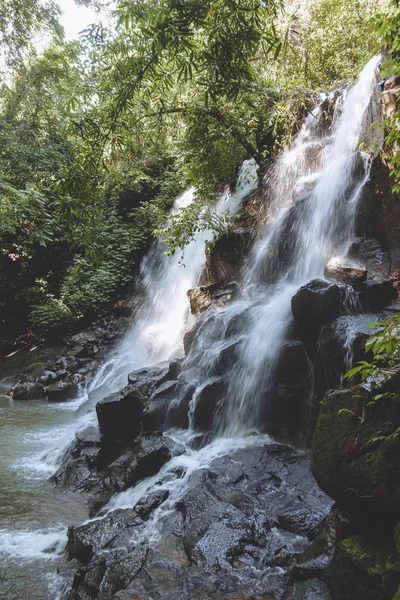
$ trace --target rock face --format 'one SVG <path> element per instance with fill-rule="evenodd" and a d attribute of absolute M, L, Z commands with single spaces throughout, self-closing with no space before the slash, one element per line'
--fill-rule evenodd
<path fill-rule="evenodd" d="M 249 231 L 242 228 L 240 228 L 222 236 L 212 245 L 206 259 L 206 271 L 205 275 L 209 284 L 213 284 L 222 281 L 230 281 L 235 280 L 240 276 L 240 272 L 245 258 L 251 246 L 252 238 Z"/>
<path fill-rule="evenodd" d="M 315 576 L 296 578 L 294 569 L 330 508 L 330 501 L 315 485 L 310 473 L 307 456 L 279 444 L 256 445 L 231 452 L 232 456 L 216 458 L 205 468 L 187 475 L 172 468 L 161 477 L 153 492 L 147 492 L 134 508 L 118 510 L 90 523 L 69 529 L 67 549 L 70 559 L 78 559 L 82 565 L 77 572 L 71 590 L 64 595 L 64 600 L 85 600 L 89 598 L 139 599 L 188 600 L 194 598 L 202 600 L 267 598 L 276 600 L 288 597 L 294 581 L 305 588 L 325 590 L 324 583 Z M 149 534 L 158 527 L 159 534 L 149 543 Z"/>
<path fill-rule="evenodd" d="M 337 260 L 325 266 L 324 274 L 326 277 L 337 280 L 343 283 L 354 285 L 367 279 L 367 270 L 364 266 L 348 260 Z"/>
<path fill-rule="evenodd" d="M 317 342 L 320 330 L 322 326 L 338 317 L 341 313 L 344 296 L 343 289 L 337 285 L 322 280 L 316 279 L 301 288 L 293 297 L 291 302 L 293 315 L 297 332 L 300 338 L 305 344 L 309 354 L 313 356 L 313 348 Z"/>
<path fill-rule="evenodd" d="M 239 288 L 237 282 L 227 282 L 223 281 L 207 286 L 203 286 L 189 290 L 187 293 L 190 305 L 190 309 L 193 315 L 197 315 L 205 311 L 212 306 L 218 307 L 222 307 L 232 300 L 239 296 Z"/>
<path fill-rule="evenodd" d="M 400 507 L 400 437 L 396 433 L 400 425 L 400 407 L 398 396 L 400 389 L 400 374 L 396 373 L 389 380 L 372 391 L 359 386 L 354 389 L 332 391 L 327 393 L 322 404 L 314 437 L 312 466 L 314 475 L 321 488 L 333 498 L 346 506 L 357 508 L 388 517 L 398 518 Z"/>

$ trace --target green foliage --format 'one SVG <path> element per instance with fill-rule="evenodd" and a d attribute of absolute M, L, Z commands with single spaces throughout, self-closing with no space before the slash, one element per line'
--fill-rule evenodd
<path fill-rule="evenodd" d="M 170 255 L 187 244 L 197 232 L 210 230 L 210 240 L 230 230 L 229 214 L 218 215 L 207 208 L 227 186 L 232 186 L 241 161 L 253 157 L 260 166 L 260 178 L 278 149 L 289 142 L 307 108 L 308 86 L 330 88 L 336 79 L 353 78 L 378 45 L 378 37 L 364 26 L 375 8 L 371 0 L 309 1 L 303 13 L 291 2 L 284 13 L 283 0 L 138 0 L 119 0 L 116 10 L 117 28 L 90 27 L 77 43 L 64 42 L 57 24 L 57 6 L 50 1 L 22 0 L 0 0 L 0 43 L 13 70 L 0 89 L 0 325 L 13 331 L 13 326 L 30 315 L 30 324 L 42 331 L 50 331 L 102 313 L 133 276 L 155 230 L 166 239 Z M 196 201 L 179 215 L 166 216 L 176 196 L 190 185 L 196 188 Z M 53 35 L 53 41 L 40 53 L 29 43 L 37 31 Z"/>
<path fill-rule="evenodd" d="M 384 47 L 388 53 L 383 62 L 382 71 L 384 76 L 389 77 L 393 75 L 400 78 L 400 6 L 398 0 L 391 0 L 388 10 L 380 11 L 375 15 L 372 24 L 373 29 L 382 40 Z M 398 109 L 385 124 L 386 134 L 387 157 L 392 167 L 392 176 L 394 180 L 393 189 L 394 193 L 400 194 L 400 109 Z"/>
<path fill-rule="evenodd" d="M 372 354 L 372 359 L 369 361 L 359 361 L 356 366 L 345 374 L 345 379 L 351 379 L 357 375 L 363 382 L 367 381 L 374 385 L 391 374 L 391 369 L 399 364 L 400 360 L 400 312 L 396 315 L 391 316 L 382 322 L 374 322 L 369 324 L 369 328 L 377 328 L 377 331 L 370 336 L 365 345 L 365 351 Z"/>
<path fill-rule="evenodd" d="M 61 35 L 61 28 L 58 22 L 57 18 L 60 12 L 59 6 L 52 0 L 48 0 L 44 2 L 37 0 L 0 0 L 0 50 L 8 63 L 12 64 L 19 60 L 23 51 L 27 49 L 34 35 L 40 33 L 54 33 Z"/>

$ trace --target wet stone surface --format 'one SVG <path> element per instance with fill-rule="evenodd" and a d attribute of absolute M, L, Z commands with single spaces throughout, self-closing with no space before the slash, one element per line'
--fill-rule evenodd
<path fill-rule="evenodd" d="M 296 577 L 295 567 L 310 547 L 320 524 L 329 512 L 332 502 L 316 485 L 311 474 L 309 456 L 284 445 L 268 443 L 255 436 L 253 444 L 211 461 L 205 468 L 188 473 L 185 468 L 164 468 L 159 479 L 141 498 L 132 496 L 132 507 L 115 510 L 91 522 L 69 530 L 67 549 L 69 558 L 79 560 L 81 565 L 75 576 L 72 588 L 64 595 L 64 600 L 85 600 L 92 598 L 127 600 L 171 599 L 192 600 L 265 598 L 276 600 L 283 598 L 325 600 L 331 598 L 318 575 Z"/>

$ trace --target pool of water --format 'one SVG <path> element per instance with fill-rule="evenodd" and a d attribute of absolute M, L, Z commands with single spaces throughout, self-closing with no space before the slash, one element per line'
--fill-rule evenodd
<path fill-rule="evenodd" d="M 15 401 L 6 395 L 7 386 L 0 383 L 0 600 L 56 600 L 62 588 L 62 579 L 57 573 L 66 571 L 66 561 L 63 553 L 68 526 L 80 523 L 87 517 L 87 511 L 82 497 L 55 489 L 48 479 L 54 470 L 54 464 L 48 455 L 65 438 L 65 434 L 74 422 L 77 402 L 51 404 L 44 400 Z"/>

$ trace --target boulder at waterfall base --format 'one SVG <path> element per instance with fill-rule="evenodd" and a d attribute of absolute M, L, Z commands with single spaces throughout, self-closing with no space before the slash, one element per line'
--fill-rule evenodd
<path fill-rule="evenodd" d="M 381 517 L 398 518 L 400 507 L 400 372 L 396 372 L 390 379 L 373 390 L 369 390 L 360 385 L 348 390 L 343 389 L 331 391 L 326 394 L 321 405 L 313 442 L 312 466 L 314 475 L 321 488 L 334 499 L 346 506 L 357 508 L 371 512 Z"/>

